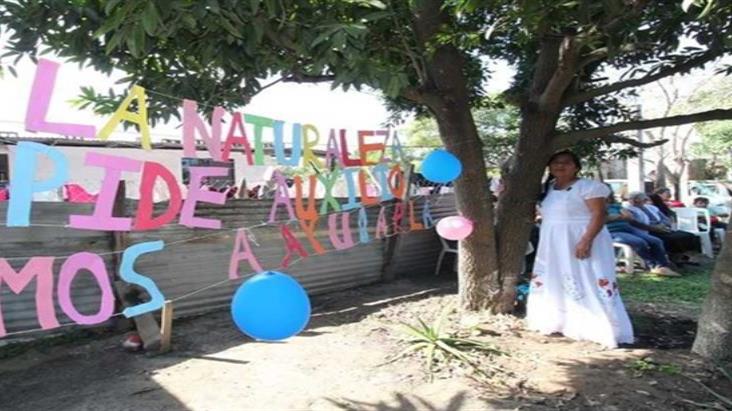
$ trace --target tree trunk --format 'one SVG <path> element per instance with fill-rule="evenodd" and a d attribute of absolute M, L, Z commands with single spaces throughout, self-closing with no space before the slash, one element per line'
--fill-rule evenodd
<path fill-rule="evenodd" d="M 656 170 L 655 189 L 666 187 L 667 182 L 666 179 L 666 175 L 667 169 L 664 163 L 664 159 L 659 159 L 656 166 Z M 645 190 L 642 186 L 640 190 Z"/>
<path fill-rule="evenodd" d="M 461 160 L 463 168 L 462 174 L 454 185 L 457 211 L 474 223 L 474 231 L 469 237 L 459 243 L 458 266 L 459 278 L 458 282 L 460 306 L 466 310 L 482 310 L 490 307 L 492 291 L 498 290 L 498 273 L 494 227 L 493 205 L 489 193 L 489 186 L 479 137 L 467 101 L 461 104 L 458 98 L 442 106 L 435 114 L 442 139 L 447 149 Z"/>
<path fill-rule="evenodd" d="M 454 182 L 457 211 L 474 223 L 474 232 L 459 244 L 459 298 L 461 308 L 467 310 L 481 310 L 490 307 L 492 290 L 496 290 L 498 271 L 494 230 L 493 204 L 489 195 L 489 187 L 480 139 L 471 113 L 470 94 L 465 73 L 465 59 L 461 51 L 450 44 L 439 46 L 424 63 L 424 85 L 407 97 L 426 105 L 435 117 L 440 131 L 441 138 L 446 148 L 461 160 L 463 168 L 462 175 Z M 435 37 L 445 25 L 452 24 L 451 16 L 445 12 L 442 0 L 426 0 L 418 2 L 412 23 L 415 34 L 420 44 L 427 45 L 432 44 Z"/>
<path fill-rule="evenodd" d="M 711 280 L 711 287 L 699 318 L 696 338 L 691 351 L 715 361 L 725 361 L 732 360 L 732 229 L 727 231 L 725 245 L 717 259 Z"/>
<path fill-rule="evenodd" d="M 535 200 L 541 192 L 541 180 L 548 160 L 552 153 L 549 147 L 549 136 L 554 129 L 556 122 L 556 116 L 549 113 L 536 112 L 530 108 L 524 108 L 522 115 L 522 121 L 519 139 L 508 172 L 504 177 L 505 188 L 499 200 L 497 211 L 497 235 L 500 276 L 499 292 L 495 296 L 492 302 L 492 310 L 500 314 L 513 311 L 515 296 L 515 287 L 518 281 L 535 217 L 536 204 Z"/>

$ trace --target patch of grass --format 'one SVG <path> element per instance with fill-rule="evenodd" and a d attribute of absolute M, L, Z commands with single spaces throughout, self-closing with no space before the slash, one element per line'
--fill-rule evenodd
<path fill-rule="evenodd" d="M 638 359 L 629 364 L 628 366 L 633 372 L 634 377 L 638 378 L 643 376 L 647 373 L 655 371 L 670 375 L 679 375 L 682 371 L 681 367 L 675 364 L 660 364 L 649 358 L 645 358 L 643 359 Z"/>
<path fill-rule="evenodd" d="M 655 303 L 676 304 L 680 303 L 700 307 L 709 290 L 711 270 L 701 270 L 690 272 L 679 278 L 660 277 L 650 274 L 638 274 L 634 276 L 619 274 L 619 282 L 622 295 L 625 300 L 640 303 Z"/>

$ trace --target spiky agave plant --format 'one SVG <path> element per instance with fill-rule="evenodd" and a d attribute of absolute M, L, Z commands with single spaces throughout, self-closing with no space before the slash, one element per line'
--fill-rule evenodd
<path fill-rule="evenodd" d="M 431 379 L 433 375 L 435 362 L 440 359 L 447 360 L 453 359 L 469 366 L 477 373 L 485 377 L 489 377 L 481 368 L 475 359 L 471 356 L 471 352 L 482 352 L 491 355 L 503 355 L 507 354 L 489 343 L 467 338 L 459 337 L 457 332 L 443 332 L 442 326 L 450 308 L 446 307 L 432 326 L 427 325 L 421 318 L 417 317 L 418 325 L 413 325 L 402 322 L 403 330 L 410 338 L 406 341 L 409 345 L 405 349 L 395 356 L 393 361 L 413 352 L 425 352 L 426 368 Z"/>

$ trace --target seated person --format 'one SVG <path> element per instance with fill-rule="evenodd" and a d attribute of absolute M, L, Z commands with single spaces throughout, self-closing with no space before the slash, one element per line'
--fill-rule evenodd
<path fill-rule="evenodd" d="M 712 215 L 710 210 L 710 218 L 711 228 L 706 226 L 706 220 L 700 216 L 699 223 L 699 228 L 704 231 L 708 230 L 713 241 L 720 241 L 716 237 L 715 229 L 722 229 L 726 232 L 727 228 L 727 224 L 720 221 L 719 217 Z M 693 201 L 694 207 L 704 209 L 708 209 L 709 203 L 709 199 L 705 197 L 696 197 Z"/>
<path fill-rule="evenodd" d="M 654 191 L 652 195 L 658 196 L 668 207 L 677 208 L 681 208 L 685 207 L 684 203 L 680 201 L 672 199 L 671 189 L 663 187 Z"/>
<path fill-rule="evenodd" d="M 671 219 L 666 216 L 654 206 L 646 203 L 649 199 L 645 193 L 639 192 L 634 192 L 628 195 L 630 204 L 627 209 L 632 215 L 633 219 L 629 221 L 632 226 L 661 239 L 667 252 L 675 259 L 677 263 L 689 263 L 689 258 L 683 254 L 689 252 L 699 252 L 701 249 L 701 244 L 699 239 L 695 234 L 673 230 Z"/>
<path fill-rule="evenodd" d="M 607 199 L 607 213 L 606 226 L 612 237 L 614 242 L 629 245 L 644 261 L 647 266 L 651 269 L 651 273 L 661 276 L 674 277 L 679 277 L 680 275 L 669 268 L 670 262 L 668 259 L 662 240 L 632 226 L 629 222 L 633 220 L 632 214 L 628 211 L 623 209 L 621 205 L 616 201 L 612 192 Z"/>

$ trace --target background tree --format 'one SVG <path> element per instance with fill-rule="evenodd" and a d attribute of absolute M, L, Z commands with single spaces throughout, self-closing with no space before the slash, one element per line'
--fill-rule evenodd
<path fill-rule="evenodd" d="M 693 126 L 700 138 L 700 142 L 694 143 L 691 150 L 694 157 L 710 159 L 710 168 L 723 168 L 728 170 L 732 168 L 732 121 L 720 121 L 698 123 Z M 700 89 L 690 98 L 690 105 L 708 107 L 715 105 L 727 108 L 732 108 L 732 77 L 719 77 L 709 82 L 706 87 Z"/>
<path fill-rule="evenodd" d="M 11 55 L 37 55 L 39 46 L 107 72 L 116 67 L 130 74 L 125 80 L 160 92 L 234 109 L 246 103 L 249 97 L 265 87 L 258 79 L 276 75 L 283 81 L 330 81 L 334 87 L 368 86 L 382 90 L 397 108 L 427 113 L 435 117 L 444 146 L 459 157 L 466 170 L 454 185 L 458 210 L 476 223 L 474 233 L 461 243 L 459 262 L 459 294 L 462 308 L 507 312 L 513 308 L 515 288 L 545 164 L 552 152 L 588 141 L 639 143 L 618 134 L 625 131 L 732 118 L 732 110 L 722 109 L 638 121 L 620 102 L 627 90 L 702 66 L 730 52 L 730 0 L 717 0 L 700 19 L 698 3 L 684 4 L 691 13 L 686 13 L 678 2 L 639 0 L 390 0 L 248 0 L 167 1 L 162 8 L 155 2 L 137 0 L 119 1 L 24 0 L 0 2 L 3 9 L 0 23 L 12 32 L 8 48 Z M 504 171 L 505 191 L 495 209 L 488 194 L 486 171 L 478 129 L 471 110 L 483 99 L 483 85 L 490 75 L 486 63 L 498 59 L 507 60 L 517 71 L 505 99 L 519 110 L 521 118 L 514 154 Z M 160 116 L 177 115 L 178 101 L 155 97 Z M 608 67 L 628 69 L 625 77 L 610 82 L 602 71 Z M 700 44 L 696 49 L 679 49 L 679 38 L 687 35 Z M 109 98 L 105 95 L 91 98 L 100 106 Z"/>
<path fill-rule="evenodd" d="M 516 107 L 504 105 L 497 96 L 485 99 L 478 107 L 473 109 L 473 115 L 482 145 L 483 155 L 487 168 L 496 173 L 503 162 L 511 156 L 518 137 L 518 131 L 520 116 Z M 443 146 L 441 139 L 438 125 L 434 118 L 427 116 L 421 116 L 407 125 L 407 144 L 412 155 L 416 159 L 422 158 L 435 148 Z"/>

